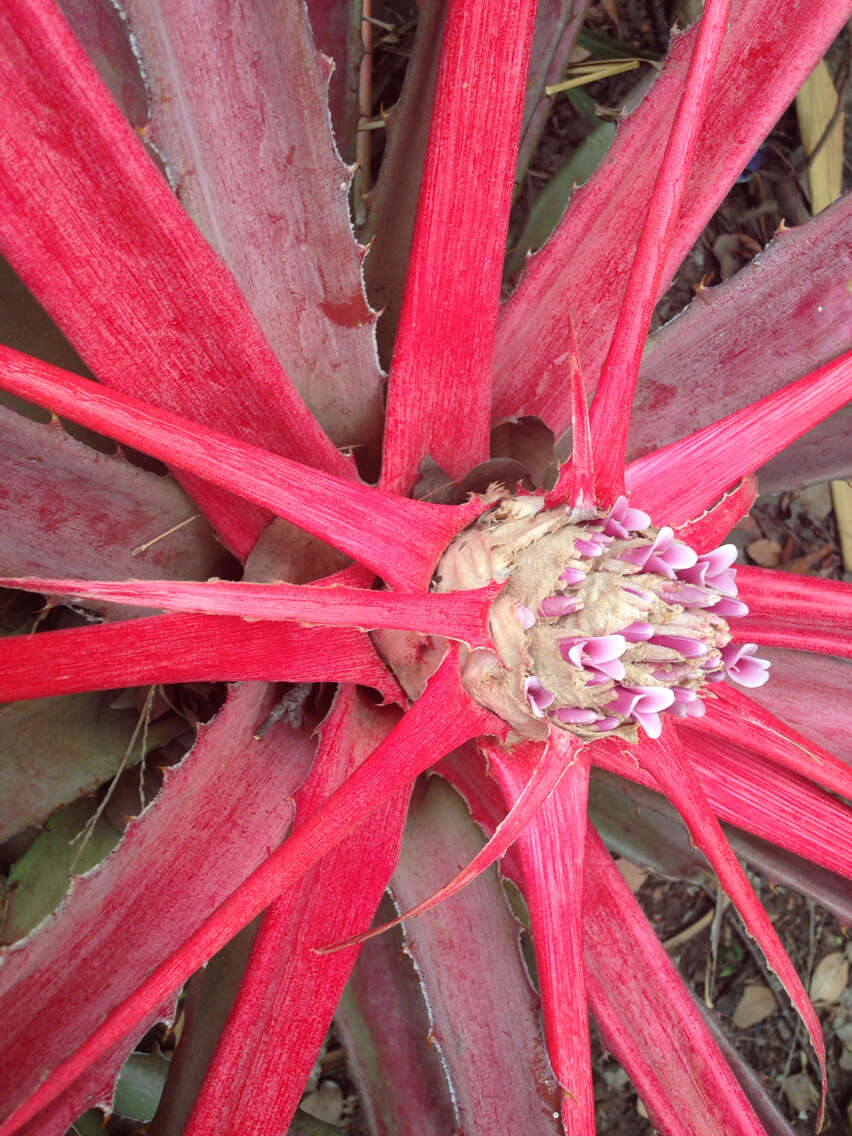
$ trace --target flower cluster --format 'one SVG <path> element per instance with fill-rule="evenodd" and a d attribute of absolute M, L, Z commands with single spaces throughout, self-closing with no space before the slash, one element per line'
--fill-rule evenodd
<path fill-rule="evenodd" d="M 535 737 L 548 722 L 590 739 L 617 731 L 629 739 L 640 725 L 651 738 L 661 735 L 660 713 L 697 717 L 705 714 L 704 687 L 727 677 L 748 688 L 764 684 L 770 663 L 755 657 L 756 644 L 733 644 L 727 620 L 747 614 L 748 608 L 737 596 L 733 544 L 700 555 L 676 537 L 671 527 L 652 528 L 649 516 L 620 497 L 606 514 L 585 516 L 578 508 L 548 508 L 545 496 L 526 496 L 506 502 L 456 541 L 441 563 L 439 588 L 452 583 L 481 584 L 489 571 L 506 584 L 492 607 L 491 627 L 498 658 L 507 670 L 502 683 L 492 659 L 487 683 L 483 683 L 483 652 L 474 652 L 471 689 L 478 699 L 505 716 L 520 733 Z"/>

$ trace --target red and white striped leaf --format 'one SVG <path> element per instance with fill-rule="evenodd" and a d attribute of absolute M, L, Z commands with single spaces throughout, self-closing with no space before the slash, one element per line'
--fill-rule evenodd
<path fill-rule="evenodd" d="M 469 645 L 487 647 L 491 644 L 488 619 L 491 604 L 502 584 L 493 584 L 481 589 L 443 593 L 405 594 L 350 587 L 329 582 L 321 586 L 221 581 L 198 583 L 158 580 L 102 581 L 0 577 L 0 586 L 48 594 L 90 598 L 169 611 L 268 621 L 294 621 L 303 626 L 324 626 L 362 629 L 395 628 L 463 640 Z"/>
<path fill-rule="evenodd" d="M 11 1136 L 58 1097 L 153 1010 L 235 934 L 349 834 L 362 825 L 385 802 L 448 751 L 473 736 L 490 733 L 502 735 L 505 725 L 486 710 L 474 705 L 460 684 L 457 652 L 451 648 L 426 690 L 399 724 L 345 782 L 317 811 L 297 825 L 288 839 L 259 866 L 173 953 L 164 957 L 130 995 L 118 1002 L 84 1043 L 59 1062 L 41 1082 L 20 1085 L 18 1099 L 24 1101 L 0 1126 L 0 1136 Z"/>
<path fill-rule="evenodd" d="M 398 928 L 363 945 L 335 1017 L 335 1031 L 341 1036 L 347 1053 L 347 1067 L 356 1083 L 360 1108 L 374 1136 L 393 1136 L 400 1132 L 417 1132 L 419 1136 L 444 1136 L 455 1129 L 456 1117 L 441 1053 L 431 1038 L 432 1023 L 419 974 L 404 945 L 402 931 Z M 379 908 L 379 919 L 388 920 L 395 910 L 388 897 Z"/>
<path fill-rule="evenodd" d="M 453 477 L 463 477 L 471 467 L 488 458 L 492 366 L 498 305 L 516 155 L 535 16 L 534 0 L 506 5 L 499 0 L 450 0 L 444 22 L 442 47 L 420 195 L 402 307 L 389 378 L 382 486 L 401 492 L 410 492 L 426 452 Z"/>
<path fill-rule="evenodd" d="M 505 1128 L 507 1118 L 523 1118 L 525 1136 L 553 1136 L 558 1130 L 559 1091 L 549 1070 L 538 1020 L 538 1000 L 526 976 L 518 945 L 519 928 L 508 908 L 495 872 L 483 874 L 466 889 L 428 912 L 406 929 L 406 949 L 416 963 L 430 1009 L 432 1040 L 441 1052 L 456 1104 L 458 1127 L 473 1136 L 488 1136 Z M 482 846 L 481 837 L 470 820 L 464 803 L 441 779 L 431 778 L 422 795 L 415 793 L 399 865 L 390 885 L 397 906 L 405 911 L 423 894 L 435 891 L 459 865 L 470 861 Z M 510 1047 L 502 1043 L 506 1035 L 513 1039 Z"/>
<path fill-rule="evenodd" d="M 713 1040 L 675 968 L 597 834 L 590 827 L 586 837 L 584 922 L 588 995 L 592 1011 L 606 1046 L 627 1070 L 656 1128 L 670 1136 L 765 1136 L 765 1132 Z"/>
<path fill-rule="evenodd" d="M 767 913 L 760 903 L 715 818 L 697 776 L 690 766 L 674 728 L 664 728 L 662 736 L 651 745 L 643 747 L 642 761 L 681 815 L 698 847 L 704 852 L 716 872 L 722 886 L 737 908 L 750 935 L 755 938 L 802 1019 L 812 1042 L 822 1072 L 823 1084 L 816 1126 L 821 1124 L 825 1098 L 825 1048 L 819 1021 L 802 984 Z"/>
<path fill-rule="evenodd" d="M 12 0 L 0 12 L 0 38 L 3 42 L 0 95 L 4 127 L 0 152 L 0 249 L 101 381 L 151 400 L 310 464 L 351 477 L 351 468 L 322 432 L 287 378 L 233 279 L 197 231 L 127 124 L 54 4 Z M 228 497 L 190 480 L 186 482 L 235 552 L 246 554 L 266 522 L 262 513 L 238 506 Z"/>
<path fill-rule="evenodd" d="M 302 465 L 138 400 L 0 346 L 0 387 L 105 433 L 265 507 L 350 554 L 406 591 L 426 587 L 436 562 L 451 538 L 489 506 L 481 499 L 473 499 L 464 506 L 450 507 L 409 500 Z"/>
<path fill-rule="evenodd" d="M 367 212 L 362 237 L 369 241 L 370 251 L 364 262 L 364 272 L 372 305 L 382 311 L 376 330 L 382 361 L 389 364 L 393 351 L 409 260 L 425 157 L 430 131 L 430 116 L 440 56 L 445 0 L 418 0 L 416 33 L 399 97 L 393 106 L 385 108 L 385 147 L 375 184 L 365 196 L 363 204 Z"/>
<path fill-rule="evenodd" d="M 768 712 L 751 698 L 728 684 L 720 684 L 714 690 L 715 698 L 706 700 L 706 713 L 704 717 L 689 720 L 688 725 L 696 730 L 748 748 L 753 752 L 842 796 L 852 798 L 852 769 L 809 738 L 798 733 L 786 723 Z M 809 688 L 812 709 L 813 689 Z"/>
<path fill-rule="evenodd" d="M 700 553 L 708 552 L 718 547 L 735 526 L 750 510 L 757 496 L 757 480 L 753 475 L 749 475 L 736 487 L 723 495 L 721 499 L 696 518 L 688 520 L 678 527 L 675 534 L 678 539 L 688 544 Z"/>
<path fill-rule="evenodd" d="M 624 489 L 624 465 L 633 400 L 644 344 L 660 288 L 668 255 L 681 227 L 679 213 L 684 190 L 691 173 L 702 132 L 708 129 L 706 118 L 707 106 L 728 22 L 730 0 L 707 0 L 701 15 L 679 101 L 642 224 L 614 331 L 601 372 L 589 415 L 595 436 L 607 438 L 596 457 L 599 500 L 605 505 L 611 505 Z"/>
<path fill-rule="evenodd" d="M 298 682 L 331 681 L 354 682 L 377 688 L 389 701 L 400 698 L 399 688 L 365 634 L 349 629 L 307 628 L 279 621 L 247 621 L 236 617 L 172 614 L 13 637 L 4 641 L 0 664 L 0 702 L 130 686 L 170 683 L 261 680 Z"/>
<path fill-rule="evenodd" d="M 804 734 L 816 740 L 852 767 L 852 734 L 849 729 L 848 698 L 852 675 L 849 662 L 797 651 L 769 649 L 763 647 L 760 654 L 771 661 L 771 681 L 760 689 L 751 691 L 750 698 Z"/>
<path fill-rule="evenodd" d="M 766 616 L 753 617 L 749 615 L 737 621 L 735 630 L 737 641 L 750 641 L 770 647 L 790 648 L 797 650 L 836 656 L 840 658 L 852 659 L 852 632 L 848 629 L 830 629 L 804 626 L 800 623 Z"/>
<path fill-rule="evenodd" d="M 721 740 L 691 731 L 682 734 L 683 744 L 689 746 L 689 757 L 694 773 L 708 802 L 708 814 L 795 854 L 807 858 L 833 872 L 845 876 L 850 866 L 848 844 L 852 815 L 844 805 L 803 778 L 774 766 L 766 759 L 742 747 L 735 747 Z M 615 746 L 599 746 L 592 758 L 599 767 L 657 792 L 666 792 L 661 780 L 652 770 L 655 761 L 650 740 L 644 739 L 627 754 Z M 730 786 L 725 782 L 723 771 L 730 780 Z"/>
<path fill-rule="evenodd" d="M 852 297 L 844 281 L 852 274 L 852 249 L 847 234 L 852 218 L 852 194 L 848 194 L 806 224 L 779 232 L 764 251 L 727 282 L 703 290 L 679 316 L 649 338 L 643 358 L 628 443 L 629 458 L 638 458 L 737 409 L 824 364 L 849 348 Z M 819 480 L 819 464 L 801 462 L 802 447 L 810 444 L 807 434 L 761 471 L 761 485 L 777 461 L 791 461 L 812 480 Z M 848 459 L 848 445 L 840 452 Z"/>
<path fill-rule="evenodd" d="M 313 953 L 312 946 L 357 930 L 374 914 L 398 858 L 408 796 L 404 789 L 376 813 L 368 833 L 353 833 L 271 906 L 258 930 L 242 982 L 184 1135 L 201 1136 L 226 1129 L 278 1136 L 290 1123 L 358 952 L 351 950 L 321 957 Z M 394 715 L 379 711 L 350 687 L 343 687 L 321 731 L 321 740 L 313 773 L 296 798 L 297 816 L 311 814 L 394 726 Z"/>
<path fill-rule="evenodd" d="M 274 0 L 232 0 L 227 7 L 228 36 L 221 35 L 222 11 L 186 0 L 124 0 L 122 5 L 144 73 L 151 108 L 145 135 L 162 158 L 183 207 L 228 266 L 275 354 L 317 419 L 337 446 L 377 444 L 380 430 L 382 373 L 378 367 L 373 329 L 375 318 L 364 299 L 361 266 L 364 250 L 353 240 L 348 207 L 349 170 L 335 150 L 328 108 L 329 66 L 315 47 L 303 4 L 280 5 Z M 286 421 L 269 421 L 270 432 L 287 427 Z"/>
<path fill-rule="evenodd" d="M 119 846 L 96 870 L 77 880 L 60 910 L 18 946 L 7 950 L 0 974 L 0 1002 L 9 1049 L 1 1112 L 6 1116 L 72 1048 L 98 1027 L 104 1016 L 217 907 L 223 892 L 227 894 L 257 867 L 284 835 L 294 815 L 290 799 L 310 768 L 314 749 L 309 727 L 297 732 L 284 722 L 272 727 L 259 742 L 252 737 L 274 704 L 265 686 L 247 685 L 234 692 L 214 722 L 200 730 L 198 743 L 178 768 L 169 771 L 157 800 L 129 826 Z M 99 1064 L 75 1083 L 40 1117 L 38 1130 L 63 1131 L 86 1107 L 99 1102 L 109 1108 L 111 1082 L 124 1058 L 145 1030 L 145 1016 L 169 1002 L 165 992 L 138 1018 L 116 1033 L 110 1045 L 121 1043 L 104 1070 Z"/>
<path fill-rule="evenodd" d="M 748 604 L 750 616 L 774 618 L 806 628 L 816 627 L 840 630 L 852 625 L 852 584 L 839 581 L 744 566 L 737 571 L 738 594 Z"/>
<path fill-rule="evenodd" d="M 550 747 L 566 766 L 561 780 L 517 840 L 516 855 L 525 879 L 524 892 L 530 915 L 530 928 L 534 945 L 548 1055 L 563 1090 L 562 1119 L 567 1136 L 593 1136 L 595 1120 L 583 950 L 583 874 L 590 760 L 588 749 L 573 735 L 558 733 L 551 738 Z M 507 807 L 514 807 L 529 775 L 518 749 L 506 753 L 490 746 L 487 751 L 489 766 L 506 798 Z"/>
<path fill-rule="evenodd" d="M 566 770 L 566 757 L 561 748 L 540 743 L 531 743 L 525 749 L 523 766 L 527 777 L 507 813 L 482 850 L 448 882 L 390 922 L 353 936 L 349 939 L 331 944 L 323 950 L 335 951 L 370 939 L 405 921 L 418 917 L 458 893 L 507 852 L 552 793 Z"/>
<path fill-rule="evenodd" d="M 708 736 L 698 730 L 683 725 L 678 732 L 702 788 L 720 817 L 844 877 L 852 878 L 852 809 L 800 776 L 778 768 L 765 758 L 731 742 Z"/>
<path fill-rule="evenodd" d="M 665 65 L 646 99 L 624 122 L 597 173 L 575 195 L 552 240 L 530 263 L 520 287 L 503 309 L 497 339 L 493 413 L 499 419 L 527 414 L 539 415 L 558 435 L 568 426 L 570 405 L 564 388 L 561 359 L 566 349 L 567 312 L 574 310 L 586 377 L 593 384 L 605 356 L 660 159 L 681 92 L 697 28 L 675 40 Z M 846 1 L 797 9 L 784 0 L 741 0 L 734 8 L 706 113 L 705 122 L 659 286 L 664 290 L 717 206 L 848 18 Z M 809 358 L 797 373 L 815 365 Z"/>
<path fill-rule="evenodd" d="M 814 425 L 842 406 L 849 399 L 849 386 L 852 379 L 852 351 L 848 351 L 824 366 L 741 410 L 728 415 L 717 422 L 631 463 L 625 471 L 625 483 L 638 505 L 662 523 L 678 526 L 699 515 L 717 501 L 721 495 Z"/>
<path fill-rule="evenodd" d="M 4 442 L 0 450 L 0 572 L 36 575 L 63 572 L 88 579 L 106 576 L 166 577 L 178 579 L 202 579 L 214 573 L 223 556 L 206 520 L 198 515 L 191 501 L 172 480 L 140 469 L 119 456 L 101 454 L 68 435 L 57 422 L 36 423 L 0 405 L 0 428 Z"/>

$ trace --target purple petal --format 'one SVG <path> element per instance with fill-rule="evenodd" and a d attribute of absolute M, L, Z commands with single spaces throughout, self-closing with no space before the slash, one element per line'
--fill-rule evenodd
<path fill-rule="evenodd" d="M 529 676 L 524 683 L 524 693 L 533 712 L 536 717 L 542 717 L 542 711 L 554 702 L 555 694 L 549 690 L 534 676 Z"/>
<path fill-rule="evenodd" d="M 570 586 L 583 582 L 586 578 L 586 574 L 582 569 L 567 567 L 561 574 L 559 578 Z"/>
<path fill-rule="evenodd" d="M 742 617 L 747 614 L 749 610 L 747 605 L 743 601 L 726 597 L 722 597 L 713 607 L 713 613 L 728 618 Z"/>
<path fill-rule="evenodd" d="M 685 658 L 694 658 L 706 655 L 708 651 L 707 644 L 701 640 L 687 636 L 667 635 L 655 634 L 651 643 L 655 645 L 676 651 Z"/>
<path fill-rule="evenodd" d="M 518 605 L 516 609 L 516 616 L 523 629 L 528 630 L 535 624 L 536 620 L 534 613 L 528 608 L 522 605 Z"/>
<path fill-rule="evenodd" d="M 640 711 L 644 713 L 656 713 L 666 709 L 675 702 L 673 691 L 669 688 L 660 686 L 650 687 L 633 686 L 624 688 L 640 696 L 640 701 L 633 712 Z"/>
<path fill-rule="evenodd" d="M 583 606 L 582 600 L 575 596 L 555 595 L 544 599 L 540 605 L 539 614 L 546 617 L 558 617 L 575 612 Z"/>
<path fill-rule="evenodd" d="M 682 586 L 671 590 L 662 592 L 662 597 L 667 603 L 698 607 L 711 607 L 718 602 L 718 597 L 712 592 L 707 589 L 696 586 Z"/>
<path fill-rule="evenodd" d="M 627 643 L 623 635 L 614 634 L 591 638 L 586 641 L 585 653 L 589 661 L 594 665 L 620 657 L 626 649 Z"/>
<path fill-rule="evenodd" d="M 632 623 L 622 630 L 621 634 L 631 643 L 646 641 L 653 637 L 654 631 L 653 626 L 648 623 L 639 621 Z"/>
<path fill-rule="evenodd" d="M 604 532 L 609 535 L 627 539 L 630 532 L 640 531 L 650 526 L 650 519 L 649 515 L 640 510 L 629 507 L 627 497 L 622 495 L 615 502 L 605 523 Z"/>
<path fill-rule="evenodd" d="M 646 712 L 634 711 L 633 718 L 644 730 L 648 736 L 654 739 L 660 737 L 662 730 L 662 723 L 659 714 L 655 712 Z"/>
<path fill-rule="evenodd" d="M 721 650 L 725 671 L 730 679 L 748 688 L 755 688 L 763 685 L 769 678 L 769 661 L 754 657 L 754 652 L 758 649 L 756 644 L 737 644 L 731 643 Z"/>
<path fill-rule="evenodd" d="M 617 681 L 623 678 L 625 674 L 625 669 L 623 663 L 618 659 L 608 659 L 597 663 L 591 664 L 593 670 L 599 673 L 588 680 L 588 685 L 598 685 L 607 678 L 611 678 Z"/>
<path fill-rule="evenodd" d="M 620 719 L 613 717 L 605 717 L 596 722 L 595 729 L 600 732 L 607 731 L 616 728 L 621 724 Z"/>
<path fill-rule="evenodd" d="M 578 707 L 562 707 L 555 712 L 555 717 L 561 721 L 570 724 L 581 724 L 586 725 L 591 724 L 597 721 L 599 716 L 592 710 Z"/>

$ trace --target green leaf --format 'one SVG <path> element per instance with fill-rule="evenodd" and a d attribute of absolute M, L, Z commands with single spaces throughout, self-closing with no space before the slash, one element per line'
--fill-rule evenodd
<path fill-rule="evenodd" d="M 94 814 L 97 806 L 93 800 L 82 800 L 73 803 L 55 814 L 27 851 L 11 868 L 3 894 L 5 914 L 0 941 L 10 943 L 24 936 L 59 905 L 65 895 L 72 873 L 81 874 L 91 868 L 107 855 L 119 840 L 120 834 L 100 817 L 82 848 L 82 840 L 72 842 Z"/>
<path fill-rule="evenodd" d="M 121 763 L 138 720 L 136 710 L 111 708 L 112 694 L 84 693 L 9 704 L 0 707 L 0 841 L 29 825 L 40 823 L 58 808 L 95 789 L 113 775 Z M 168 714 L 151 723 L 146 734 L 146 752 L 160 746 L 187 728 L 185 722 L 176 715 Z M 134 765 L 141 757 L 141 746 L 135 746 L 127 765 Z"/>
<path fill-rule="evenodd" d="M 512 277 L 523 265 L 528 251 L 540 248 L 544 245 L 564 213 L 575 186 L 587 181 L 605 155 L 615 135 L 615 125 L 611 123 L 599 123 L 583 141 L 568 160 L 554 176 L 534 202 L 527 222 L 514 248 L 507 258 L 506 275 Z"/>
<path fill-rule="evenodd" d="M 160 1099 L 169 1069 L 169 1061 L 158 1051 L 153 1053 L 135 1052 L 131 1053 L 122 1069 L 117 1082 L 114 1099 L 113 1112 L 146 1124 L 153 1119 Z"/>

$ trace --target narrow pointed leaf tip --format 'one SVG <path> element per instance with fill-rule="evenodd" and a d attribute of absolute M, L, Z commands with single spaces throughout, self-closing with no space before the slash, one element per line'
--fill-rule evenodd
<path fill-rule="evenodd" d="M 8 348 L 0 347 L 0 387 L 136 448 L 270 510 L 354 557 L 402 591 L 412 591 L 428 586 L 435 563 L 451 539 L 490 505 L 478 498 L 456 508 L 409 500 L 302 465 L 42 362 Z"/>
<path fill-rule="evenodd" d="M 93 599 L 174 612 L 241 617 L 249 620 L 293 621 L 300 624 L 361 629 L 395 628 L 461 640 L 472 646 L 490 647 L 488 616 L 490 604 L 502 586 L 496 583 L 478 590 L 441 593 L 402 594 L 341 586 L 292 585 L 284 583 L 259 584 L 246 582 L 210 581 L 206 583 L 134 580 L 125 582 L 0 577 L 0 587 L 16 588 L 44 594 Z"/>
<path fill-rule="evenodd" d="M 326 802 L 294 829 L 285 842 L 198 927 L 179 949 L 157 966 L 132 994 L 112 1010 L 89 1038 L 75 1052 L 55 1066 L 0 1128 L 0 1136 L 11 1136 L 37 1115 L 127 1033 L 278 896 L 353 831 L 360 827 L 381 805 L 449 751 L 482 733 L 505 737 L 506 724 L 482 707 L 475 705 L 461 685 L 457 650 L 451 647 L 423 694 L 384 740 Z"/>
<path fill-rule="evenodd" d="M 619 316 L 592 405 L 591 418 L 594 436 L 608 440 L 598 459 L 599 492 L 604 503 L 612 502 L 624 488 L 623 474 L 632 405 L 643 349 L 677 219 L 677 214 L 690 169 L 729 15 L 729 0 L 707 0 L 704 10 L 682 95 L 638 243 Z"/>
<path fill-rule="evenodd" d="M 491 373 L 512 188 L 536 9 L 534 0 L 451 0 L 447 7 L 429 139 L 398 333 L 390 372 L 382 486 L 408 493 L 426 451 L 453 477 L 466 475 L 471 466 L 487 459 L 491 405 Z"/>
<path fill-rule="evenodd" d="M 362 943 L 408 920 L 425 913 L 437 904 L 451 897 L 472 881 L 505 853 L 536 814 L 543 803 L 550 795 L 566 771 L 567 765 L 562 747 L 545 744 L 525 786 L 492 837 L 478 855 L 449 882 L 435 893 L 395 919 L 376 928 L 325 947 L 315 948 L 318 954 L 324 954 Z M 581 745 L 580 740 L 572 738 L 568 753 L 572 758 Z"/>
<path fill-rule="evenodd" d="M 569 339 L 568 362 L 572 410 L 573 447 L 571 459 L 561 470 L 556 484 L 551 492 L 547 494 L 545 504 L 549 507 L 568 501 L 580 508 L 593 509 L 596 502 L 595 467 L 593 444 L 585 386 L 580 363 L 573 313 L 569 312 Z"/>

